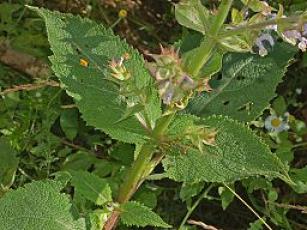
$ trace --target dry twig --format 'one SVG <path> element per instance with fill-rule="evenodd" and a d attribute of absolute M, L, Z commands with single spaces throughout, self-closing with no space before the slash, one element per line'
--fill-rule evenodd
<path fill-rule="evenodd" d="M 18 85 L 14 86 L 11 88 L 6 89 L 1 92 L 0 91 L 0 96 L 2 96 L 9 93 L 20 91 L 29 91 L 39 89 L 47 86 L 58 87 L 61 85 L 57 82 L 52 80 L 47 80 L 38 83 L 28 84 Z"/>
<path fill-rule="evenodd" d="M 187 223 L 192 225 L 196 225 L 202 228 L 202 229 L 209 230 L 221 230 L 223 229 L 219 229 L 211 225 L 208 225 L 200 221 L 191 220 L 191 219 L 187 221 Z"/>

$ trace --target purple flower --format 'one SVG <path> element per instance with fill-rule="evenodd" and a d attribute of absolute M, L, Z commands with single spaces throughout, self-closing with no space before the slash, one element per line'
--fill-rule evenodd
<path fill-rule="evenodd" d="M 257 38 L 255 43 L 256 45 L 259 49 L 259 55 L 262 56 L 262 57 L 267 55 L 268 53 L 267 49 L 265 47 L 264 42 L 267 42 L 271 45 L 269 46 L 274 46 L 275 42 L 273 38 L 270 34 L 266 33 L 267 34 L 262 34 L 261 36 Z"/>
<path fill-rule="evenodd" d="M 282 33 L 282 36 L 285 41 L 293 45 L 297 45 L 299 49 L 303 51 L 304 52 L 306 52 L 307 48 L 307 24 L 305 24 L 302 26 L 302 30 L 301 32 L 296 30 L 288 30 Z"/>
<path fill-rule="evenodd" d="M 164 104 L 168 105 L 171 104 L 172 100 L 174 96 L 174 91 L 175 91 L 172 85 L 170 84 L 166 89 L 162 96 L 162 101 L 163 99 Z"/>
<path fill-rule="evenodd" d="M 298 48 L 304 52 L 306 52 L 307 44 L 307 39 L 304 37 L 303 36 L 300 40 L 300 42 L 298 44 Z"/>
<path fill-rule="evenodd" d="M 191 79 L 188 75 L 184 75 L 180 80 L 180 87 L 184 90 L 186 91 L 191 90 L 195 88 L 195 84 L 192 78 Z"/>
<path fill-rule="evenodd" d="M 302 32 L 303 36 L 307 36 L 307 24 L 306 22 L 303 26 L 303 31 Z"/>
<path fill-rule="evenodd" d="M 282 35 L 285 41 L 293 45 L 296 45 L 298 38 L 299 40 L 302 36 L 300 32 L 296 30 L 288 30 L 284 32 L 283 31 Z"/>

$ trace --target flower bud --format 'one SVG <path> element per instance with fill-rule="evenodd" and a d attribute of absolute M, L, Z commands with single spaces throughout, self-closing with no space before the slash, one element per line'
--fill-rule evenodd
<path fill-rule="evenodd" d="M 124 80 L 128 80 L 131 76 L 131 75 L 127 70 L 123 64 L 125 58 L 121 57 L 120 59 L 115 59 L 113 58 L 109 63 L 109 67 L 111 70 L 111 75 L 115 78 L 122 81 Z"/>
<path fill-rule="evenodd" d="M 176 107 L 179 109 L 183 109 L 187 104 L 185 98 L 190 97 L 190 93 L 196 86 L 192 78 L 191 78 L 182 70 L 181 65 L 181 59 L 180 61 L 178 50 L 176 52 L 174 48 L 168 49 L 161 47 L 161 55 L 153 54 L 149 55 L 156 61 L 151 63 L 147 63 L 146 65 L 150 72 L 157 82 L 159 94 L 164 104 Z"/>
<path fill-rule="evenodd" d="M 180 78 L 180 85 L 181 89 L 183 89 L 185 91 L 191 90 L 195 88 L 195 84 L 193 80 L 194 79 L 191 79 L 188 75 L 184 75 L 182 78 L 181 80 Z"/>

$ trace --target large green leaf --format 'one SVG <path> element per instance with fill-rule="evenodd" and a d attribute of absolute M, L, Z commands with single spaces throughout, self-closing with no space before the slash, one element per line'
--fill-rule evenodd
<path fill-rule="evenodd" d="M 18 188 L 17 190 L 6 193 L 3 198 L 0 199 L 0 229 L 40 230 L 40 229 L 49 230 L 85 230 L 85 220 L 81 218 L 79 220 L 75 220 L 71 212 L 72 206 L 68 198 L 65 194 L 61 194 L 60 191 L 62 187 L 60 183 L 48 181 L 46 182 L 38 181 L 40 182 L 35 182 L 25 185 L 25 188 Z"/>
<path fill-rule="evenodd" d="M 276 95 L 275 92 L 277 86 L 281 81 L 285 73 L 287 67 L 296 50 L 285 44 L 276 44 L 270 54 L 265 58 L 252 54 L 233 54 L 225 55 L 223 63 L 222 77 L 217 76 L 210 81 L 213 91 L 209 93 L 205 93 L 193 99 L 188 107 L 187 111 L 193 114 L 203 117 L 215 114 L 218 115 L 226 115 L 241 121 L 249 121 L 253 120 L 262 113 L 265 108 L 269 105 L 269 101 Z"/>
<path fill-rule="evenodd" d="M 131 201 L 119 206 L 122 210 L 121 216 L 121 220 L 125 225 L 130 226 L 136 226 L 141 227 L 150 226 L 166 228 L 170 228 L 171 226 L 164 222 L 161 218 L 161 217 L 152 211 L 147 207 L 135 201 Z"/>
<path fill-rule="evenodd" d="M 132 76 L 134 83 L 138 90 L 147 90 L 147 94 L 145 106 L 146 116 L 152 125 L 161 113 L 160 104 L 160 100 L 156 91 L 153 85 L 153 80 L 144 66 L 144 60 L 138 52 L 130 47 L 110 30 L 90 20 L 67 14 L 31 7 L 44 18 L 53 55 L 50 59 L 52 63 L 52 68 L 63 84 L 68 92 L 75 100 L 81 113 L 88 124 L 100 129 L 109 134 L 114 138 L 126 142 L 133 143 L 144 142 L 147 133 L 135 116 L 131 116 L 125 119 L 121 119 L 125 116 L 127 109 L 127 105 L 123 98 L 119 93 L 119 86 L 105 77 L 109 74 L 108 65 L 112 58 L 118 58 L 128 53 L 130 58 L 125 61 L 125 66 Z M 81 66 L 80 59 L 87 60 L 89 64 L 86 68 L 86 63 Z"/>
<path fill-rule="evenodd" d="M 85 171 L 71 171 L 72 177 L 72 184 L 75 188 L 78 193 L 79 193 L 85 198 L 92 201 L 93 202 L 98 205 L 102 205 L 108 202 L 111 202 L 112 200 L 111 188 L 105 180 L 95 175 Z"/>
<path fill-rule="evenodd" d="M 12 184 L 14 180 L 15 175 L 19 160 L 16 156 L 16 152 L 12 148 L 6 139 L 2 138 L 0 138 L 0 190 L 1 192 L 1 188 L 8 189 Z"/>
<path fill-rule="evenodd" d="M 177 22 L 186 27 L 200 32 L 204 34 L 205 34 L 207 29 L 208 29 L 208 23 L 209 23 L 208 19 L 210 14 L 207 8 L 203 6 L 200 0 L 184 0 L 175 5 L 175 15 Z"/>
<path fill-rule="evenodd" d="M 193 122 L 216 129 L 217 133 L 215 146 L 206 146 L 203 154 L 198 149 L 190 147 L 186 153 L 180 153 L 179 148 L 176 148 L 176 144 L 173 144 L 173 148 L 163 161 L 164 168 L 168 177 L 177 181 L 192 183 L 204 181 L 211 182 L 231 182 L 252 176 L 261 175 L 272 177 L 279 177 L 288 182 L 290 181 L 286 168 L 277 156 L 273 155 L 267 145 L 263 142 L 248 128 L 236 121 L 220 116 L 213 116 L 202 120 L 189 116 L 180 116 L 171 126 L 175 133 L 172 134 L 183 132 L 186 127 L 190 126 Z M 179 146 L 186 142 L 186 140 L 181 140 Z"/>

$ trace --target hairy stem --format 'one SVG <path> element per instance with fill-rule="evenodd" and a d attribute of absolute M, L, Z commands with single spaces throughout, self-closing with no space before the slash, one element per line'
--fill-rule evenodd
<path fill-rule="evenodd" d="M 142 180 L 144 173 L 145 169 L 146 171 L 147 166 L 150 162 L 155 146 L 150 143 L 146 143 L 148 144 L 144 144 L 136 160 L 131 167 L 124 182 L 120 188 L 119 194 L 117 200 L 117 202 L 121 204 L 126 203 L 137 189 L 140 184 L 139 182 Z M 109 218 L 105 224 L 103 229 L 107 230 L 111 230 L 115 228 L 120 214 L 118 211 L 114 211 Z"/>
<path fill-rule="evenodd" d="M 151 173 L 154 168 L 162 159 L 161 156 L 158 161 L 151 162 L 152 156 L 157 146 L 152 143 L 147 143 L 143 145 L 143 146 L 136 160 L 131 167 L 123 184 L 120 188 L 119 194 L 117 200 L 118 203 L 122 204 L 127 202 L 132 196 L 144 180 L 144 177 Z M 175 113 L 164 116 L 157 125 L 153 132 L 153 139 L 160 140 L 166 131 L 175 114 Z M 119 218 L 120 214 L 118 211 L 114 211 L 109 218 L 104 227 L 105 230 L 111 230 L 115 228 Z"/>
<path fill-rule="evenodd" d="M 222 0 L 222 1 L 219 7 L 217 17 L 216 15 L 215 21 L 214 21 L 210 30 L 210 35 L 213 36 L 217 35 L 220 30 L 222 27 L 229 13 L 233 0 Z"/>
<path fill-rule="evenodd" d="M 185 61 L 185 69 L 188 73 L 197 78 L 200 71 L 203 66 L 207 63 L 211 56 L 212 52 L 214 49 L 216 45 L 216 41 L 212 38 L 205 38 L 197 49 L 196 51 L 192 50 L 192 52 L 194 52 L 192 57 L 188 56 L 187 57 Z"/>
<path fill-rule="evenodd" d="M 188 57 L 187 59 L 192 59 L 186 63 L 185 66 L 188 72 L 193 76 L 197 77 L 201 69 L 207 62 L 211 56 L 212 53 L 216 46 L 217 42 L 216 36 L 217 36 L 221 29 L 229 13 L 233 0 L 222 0 L 218 10 L 218 13 L 209 31 L 208 30 L 208 35 L 197 49 L 197 50 L 193 55 L 192 57 Z"/>
<path fill-rule="evenodd" d="M 155 146 L 147 143 L 148 144 L 144 144 L 136 160 L 133 164 L 123 184 L 120 189 L 119 194 L 117 201 L 120 203 L 124 203 L 128 201 L 136 190 L 138 186 L 139 181 L 142 179 L 144 171 L 151 160 L 152 154 L 155 148 Z"/>
<path fill-rule="evenodd" d="M 221 31 L 218 35 L 221 38 L 229 37 L 235 35 L 239 34 L 243 32 L 254 30 L 257 30 L 265 28 L 266 26 L 282 24 L 285 23 L 285 24 L 289 23 L 289 24 L 293 23 L 302 22 L 306 22 L 307 20 L 307 15 L 301 15 L 299 16 L 294 16 L 286 18 L 273 19 L 258 23 L 251 24 L 249 25 L 245 25 L 234 27 L 228 30 Z"/>
<path fill-rule="evenodd" d="M 156 126 L 154 130 L 153 129 L 153 134 L 152 134 L 154 139 L 158 140 L 162 139 L 161 138 L 167 130 L 167 129 L 169 125 L 173 119 L 176 113 L 175 112 L 164 116 L 158 121 Z"/>

